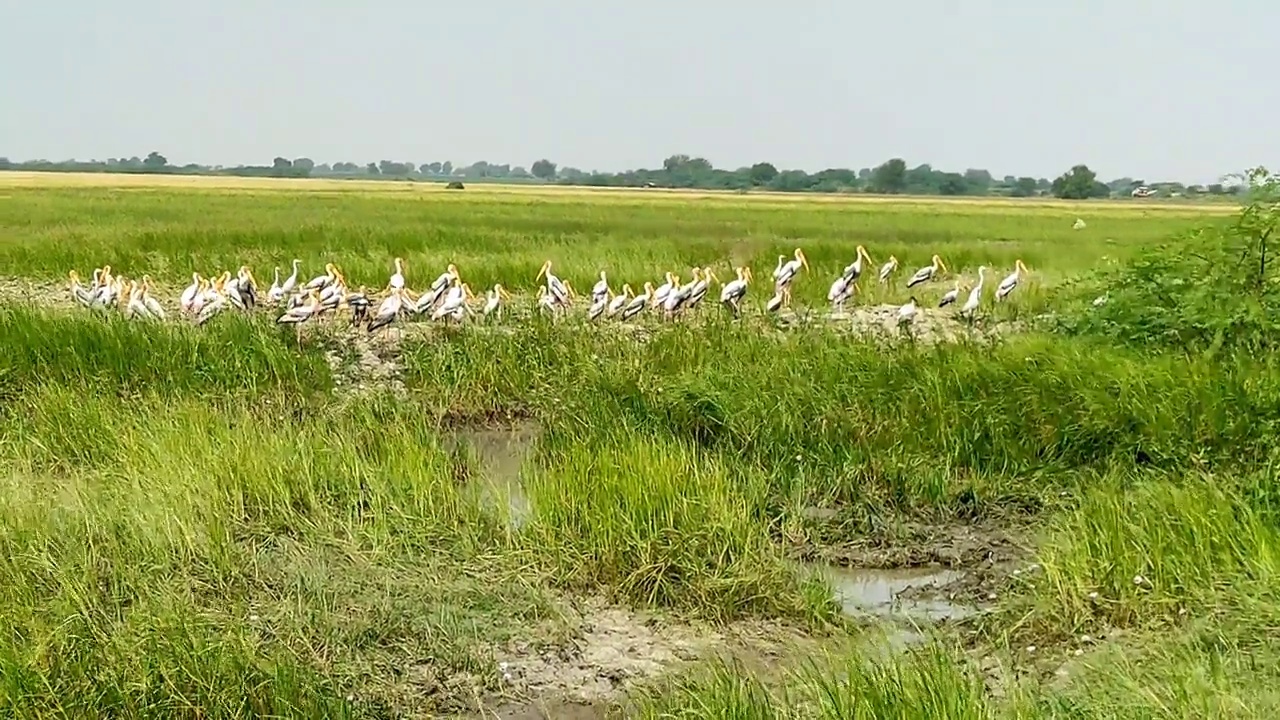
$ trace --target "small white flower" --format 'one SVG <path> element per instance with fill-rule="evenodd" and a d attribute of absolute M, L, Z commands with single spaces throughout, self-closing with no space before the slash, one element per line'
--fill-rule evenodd
<path fill-rule="evenodd" d="M 256 622 L 260 619 L 258 615 L 256 614 L 251 614 L 248 618 L 250 622 Z"/>
<path fill-rule="evenodd" d="M 1099 592 L 1093 591 L 1095 592 L 1090 592 L 1088 595 L 1088 599 L 1093 600 L 1097 600 L 1099 596 Z"/>
<path fill-rule="evenodd" d="M 1145 577 L 1139 574 L 1134 576 L 1133 581 L 1134 585 L 1143 585 L 1147 583 L 1147 581 Z"/>
<path fill-rule="evenodd" d="M 1084 651 L 1085 650 L 1081 649 L 1077 648 L 1074 652 L 1074 655 L 1078 657 L 1079 656 L 1083 655 Z"/>
<path fill-rule="evenodd" d="M 1033 653 L 1037 650 L 1035 645 L 1029 645 L 1026 649 L 1027 654 L 1028 653 Z"/>
<path fill-rule="evenodd" d="M 996 593 L 992 592 L 987 595 L 987 600 L 989 600 L 993 601 L 997 599 L 997 597 Z"/>
<path fill-rule="evenodd" d="M 1081 636 L 1080 641 L 1083 643 L 1092 643 L 1093 639 L 1090 635 L 1086 634 Z"/>

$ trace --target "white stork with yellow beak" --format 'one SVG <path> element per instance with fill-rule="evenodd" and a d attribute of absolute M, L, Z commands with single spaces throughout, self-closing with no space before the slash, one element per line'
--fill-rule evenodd
<path fill-rule="evenodd" d="M 625 306 L 632 295 L 633 291 L 629 284 L 624 283 L 622 287 L 622 292 L 614 296 L 610 301 L 606 310 L 606 316 L 611 317 L 616 316 Z"/>
<path fill-rule="evenodd" d="M 432 320 L 438 320 L 446 317 L 460 321 L 466 312 L 466 301 L 474 297 L 467 282 L 451 288 L 440 306 L 432 315 Z"/>
<path fill-rule="evenodd" d="M 1020 281 L 1022 273 L 1031 273 L 1021 259 L 1017 259 L 1015 265 L 1014 271 L 1003 279 L 998 286 L 995 295 L 997 301 L 1003 301 L 1018 285 Z"/>
<path fill-rule="evenodd" d="M 737 278 L 724 285 L 720 297 L 720 302 L 731 310 L 736 318 L 740 316 L 740 304 L 745 295 L 752 277 L 750 267 L 740 266 L 736 268 Z"/>
<path fill-rule="evenodd" d="M 495 284 L 492 289 L 486 293 L 486 302 L 483 309 L 483 313 L 486 317 L 497 313 L 497 317 L 501 317 L 501 303 L 503 299 L 510 299 L 510 296 L 501 284 Z"/>
<path fill-rule="evenodd" d="M 651 282 L 646 281 L 644 285 L 644 292 L 635 296 L 622 310 L 620 317 L 621 321 L 626 321 L 640 314 L 650 304 L 655 293 L 655 291 Z"/>
<path fill-rule="evenodd" d="M 864 260 L 868 265 L 872 262 L 863 245 L 856 246 L 856 258 L 854 262 L 844 268 L 843 277 L 850 283 L 855 283 L 860 277 L 864 270 Z"/>
<path fill-rule="evenodd" d="M 775 272 L 775 289 L 779 289 L 784 287 L 788 287 L 795 278 L 801 268 L 808 270 L 809 266 L 802 249 L 796 248 L 794 252 L 794 259 L 782 264 Z"/>
<path fill-rule="evenodd" d="M 939 255 L 934 254 L 931 259 L 932 261 L 930 265 L 918 269 L 907 282 L 907 287 L 909 288 L 933 279 L 940 269 L 944 272 L 948 270 Z"/>
<path fill-rule="evenodd" d="M 603 299 L 607 302 L 608 296 L 612 293 L 607 280 L 606 271 L 601 270 L 599 274 L 599 279 L 592 288 L 591 295 L 593 305 L 599 302 Z"/>
<path fill-rule="evenodd" d="M 552 261 L 547 259 L 541 267 L 535 281 L 541 280 L 545 275 L 546 285 L 548 290 L 558 304 L 569 306 L 572 295 L 571 291 L 567 285 L 563 280 L 552 273 Z"/>
<path fill-rule="evenodd" d="M 880 283 L 885 283 L 893 272 L 897 270 L 899 263 L 895 255 L 890 255 L 888 260 L 880 269 L 878 279 Z"/>

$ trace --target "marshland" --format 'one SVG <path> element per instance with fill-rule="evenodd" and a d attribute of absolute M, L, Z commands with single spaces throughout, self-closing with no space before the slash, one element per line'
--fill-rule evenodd
<path fill-rule="evenodd" d="M 1278 278 L 1266 242 L 1280 219 L 1273 182 L 1243 207 L 1125 202 L 945 202 L 489 189 L 443 192 L 418 184 L 65 184 L 19 181 L 0 187 L 0 703 L 5 717 L 530 717 L 755 718 L 1274 717 L 1280 708 L 1280 495 L 1274 439 L 1280 424 L 1280 365 L 1273 359 Z M 249 266 L 262 284 L 297 258 L 309 279 L 331 263 L 376 295 L 400 257 L 409 288 L 423 289 L 452 262 L 475 290 L 501 283 L 512 295 L 504 318 L 406 322 L 383 334 L 338 319 L 281 328 L 276 312 L 224 312 L 200 326 L 181 319 L 176 300 L 192 276 Z M 587 322 L 580 307 L 555 318 L 534 311 L 543 262 L 584 291 L 601 272 L 633 288 L 694 267 L 755 271 L 740 320 L 713 302 L 676 321 Z M 79 307 L 65 279 L 108 264 L 127 278 L 148 277 L 173 320 L 149 323 Z M 1021 259 L 1030 270 L 1010 296 L 967 323 L 936 303 L 958 281 L 967 289 L 986 265 L 989 292 Z M 899 306 L 915 295 L 931 343 L 909 333 L 868 332 L 858 313 Z M 804 248 L 787 318 L 764 313 L 776 260 Z M 826 292 L 863 245 L 875 262 L 844 311 L 831 317 Z M 948 270 L 909 290 L 905 279 L 937 254 Z M 877 267 L 892 255 L 902 266 L 889 283 L 876 283 Z"/>

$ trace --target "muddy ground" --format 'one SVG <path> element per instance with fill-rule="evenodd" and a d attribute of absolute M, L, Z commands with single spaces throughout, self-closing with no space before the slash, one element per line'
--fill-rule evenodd
<path fill-rule="evenodd" d="M 695 626 L 652 613 L 611 605 L 598 599 L 562 599 L 569 638 L 546 643 L 538 638 L 556 635 L 551 626 L 533 629 L 528 637 L 494 650 L 505 676 L 500 694 L 474 700 L 476 716 L 507 718 L 569 717 L 596 718 L 615 713 L 629 691 L 667 678 L 694 663 L 711 658 L 730 659 L 767 678 L 853 641 L 839 630 L 831 637 L 811 636 L 799 628 L 780 623 L 745 621 L 723 627 Z M 1027 552 L 1012 527 L 993 522 L 939 526 L 906 523 L 877 540 L 866 538 L 827 547 L 792 547 L 792 555 L 809 570 L 824 575 L 833 590 L 833 597 L 853 625 L 872 627 L 880 634 L 872 645 L 890 653 L 923 641 L 930 627 L 973 620 L 993 606 L 1009 575 L 1026 571 Z M 531 511 L 520 482 L 521 469 L 539 435 L 537 424 L 526 421 L 507 427 L 457 427 L 450 430 L 444 443 L 451 452 L 466 456 L 474 467 L 470 479 L 495 507 L 505 506 L 514 525 Z M 835 522 L 837 517 L 814 509 L 810 522 Z M 1003 682 L 1002 665 L 990 670 L 992 685 Z"/>
<path fill-rule="evenodd" d="M 576 717 L 597 718 L 619 710 L 628 692 L 700 661 L 714 658 L 735 659 L 747 667 L 762 672 L 782 659 L 795 658 L 817 651 L 820 641 L 805 634 L 802 630 L 779 623 L 747 621 L 720 627 L 697 626 L 667 619 L 660 615 L 616 606 L 595 598 L 563 602 L 568 623 L 576 629 L 571 640 L 557 645 L 545 645 L 533 639 L 512 642 L 494 652 L 503 675 L 503 693 L 478 700 L 476 713 L 499 718 Z"/>

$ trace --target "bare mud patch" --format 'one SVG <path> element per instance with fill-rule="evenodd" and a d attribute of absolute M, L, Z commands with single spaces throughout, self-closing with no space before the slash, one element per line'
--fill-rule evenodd
<path fill-rule="evenodd" d="M 964 620 L 996 603 L 1006 586 L 1007 579 L 1026 565 L 1032 549 L 1025 543 L 1026 531 L 1014 523 L 998 522 L 932 524 L 906 520 L 882 530 L 848 540 L 820 544 L 810 541 L 791 547 L 792 556 L 826 572 L 847 612 L 862 604 L 860 613 L 887 617 L 897 615 L 921 622 Z M 857 602 L 845 603 L 839 596 L 841 582 L 845 593 L 853 593 Z M 818 521 L 835 522 L 835 518 L 824 515 Z"/>
<path fill-rule="evenodd" d="M 37 281 L 15 277 L 0 277 L 0 300 L 10 302 L 18 302 L 40 307 L 71 308 L 76 306 L 65 284 Z"/>
<path fill-rule="evenodd" d="M 699 661 L 715 658 L 734 658 L 753 670 L 777 672 L 777 664 L 782 658 L 803 656 L 818 646 L 819 640 L 783 623 L 763 621 L 745 621 L 718 628 L 685 624 L 654 613 L 610 604 L 596 597 L 577 601 L 565 600 L 562 621 L 534 632 L 532 639 L 515 640 L 493 650 L 501 676 L 501 691 L 482 701 L 482 716 L 505 718 L 569 717 L 598 718 L 615 715 L 628 692 Z M 538 640 L 540 634 L 553 640 Z"/>
<path fill-rule="evenodd" d="M 936 565 L 947 567 L 971 567 L 983 564 L 997 564 L 1017 560 L 1028 551 L 1019 539 L 1024 533 L 1014 524 L 997 521 L 970 523 L 955 522 L 934 524 L 918 521 L 901 521 L 878 531 L 859 535 L 847 540 L 818 545 L 810 541 L 793 548 L 793 553 L 801 559 L 845 567 L 870 568 L 894 568 Z"/>

